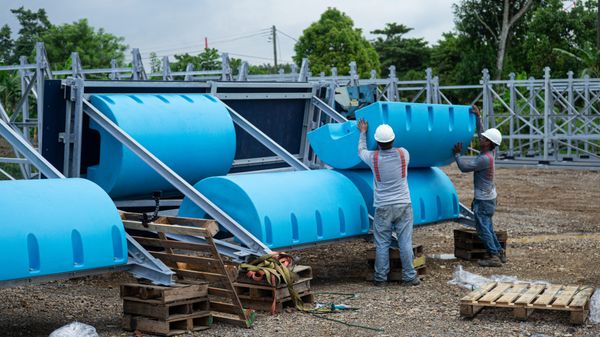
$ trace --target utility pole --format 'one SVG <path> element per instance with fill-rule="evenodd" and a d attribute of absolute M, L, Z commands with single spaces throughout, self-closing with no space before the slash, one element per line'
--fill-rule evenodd
<path fill-rule="evenodd" d="M 276 27 L 274 24 L 272 27 L 272 36 L 273 46 L 274 62 L 274 66 L 276 70 L 278 68 L 277 57 L 277 51 L 276 32 Z"/>

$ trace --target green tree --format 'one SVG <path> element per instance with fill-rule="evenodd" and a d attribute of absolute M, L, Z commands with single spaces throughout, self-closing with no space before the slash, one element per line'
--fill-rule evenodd
<path fill-rule="evenodd" d="M 382 35 L 385 37 L 378 37 L 372 43 L 379 56 L 382 69 L 386 70 L 392 65 L 396 66 L 396 70 L 399 77 L 403 78 L 405 74 L 409 76 L 408 72 L 417 72 L 421 73 L 426 68 L 430 61 L 431 51 L 426 41 L 422 38 L 407 38 L 403 36 L 414 29 L 401 24 L 393 23 L 387 23 L 384 29 L 373 30 L 371 33 L 377 35 Z"/>
<path fill-rule="evenodd" d="M 468 38 L 474 50 L 491 49 L 495 54 L 493 69 L 488 63 L 484 66 L 491 69 L 497 79 L 504 75 L 507 54 L 525 33 L 527 19 L 531 17 L 531 8 L 541 0 L 462 0 L 459 4 L 454 5 L 455 22 L 457 31 Z"/>
<path fill-rule="evenodd" d="M 150 72 L 153 73 L 158 73 L 162 72 L 162 63 L 155 52 L 151 52 L 150 55 Z"/>
<path fill-rule="evenodd" d="M 12 56 L 13 54 L 14 42 L 11 37 L 11 30 L 9 26 L 5 24 L 5 25 L 0 28 L 0 64 L 10 64 L 13 59 Z"/>
<path fill-rule="evenodd" d="M 86 68 L 104 68 L 109 66 L 112 59 L 116 59 L 119 64 L 122 64 L 124 60 L 124 53 L 128 46 L 123 43 L 124 38 L 106 32 L 101 28 L 97 30 L 90 26 L 86 18 L 70 24 L 65 24 L 51 27 L 41 35 L 41 41 L 45 42 L 45 47 L 49 58 L 54 68 L 62 68 L 71 64 L 70 56 L 71 52 L 78 52 L 82 65 Z"/>
<path fill-rule="evenodd" d="M 179 54 L 173 55 L 176 61 L 172 63 L 171 67 L 173 71 L 184 71 L 189 63 L 193 64 L 195 70 L 216 70 L 221 68 L 221 57 L 217 49 L 211 48 L 207 48 L 202 52 L 197 55 L 191 55 L 188 53 L 183 54 Z"/>
<path fill-rule="evenodd" d="M 524 71 L 531 75 L 538 77 L 542 76 L 544 66 L 550 66 L 554 76 L 565 76 L 567 71 L 572 70 L 576 73 L 580 73 L 587 65 L 568 55 L 574 53 L 580 55 L 582 50 L 591 51 L 592 45 L 590 44 L 596 33 L 594 25 L 597 15 L 595 8 L 597 1 L 580 2 L 569 10 L 563 10 L 564 5 L 561 0 L 546 0 L 543 5 L 537 7 L 533 12 L 531 18 L 526 24 L 527 29 L 518 48 L 512 51 L 513 69 Z M 569 53 L 561 53 L 554 50 L 563 50 Z"/>
<path fill-rule="evenodd" d="M 321 72 L 330 73 L 331 67 L 337 67 L 339 74 L 347 74 L 350 69 L 349 65 L 350 61 L 356 61 L 359 73 L 363 77 L 368 77 L 371 69 L 380 70 L 379 58 L 375 49 L 362 35 L 362 30 L 354 27 L 352 19 L 342 12 L 334 8 L 328 8 L 321 16 L 319 20 L 304 30 L 294 48 L 295 52 L 293 59 L 299 66 L 303 58 L 308 58 L 312 73 L 317 74 Z"/>
<path fill-rule="evenodd" d="M 18 33 L 18 37 L 14 43 L 14 51 L 9 63 L 17 63 L 20 55 L 30 56 L 34 54 L 34 49 L 35 43 L 41 40 L 41 35 L 53 26 L 48 19 L 45 9 L 40 9 L 36 12 L 26 9 L 23 6 L 17 9 L 11 9 L 11 11 L 16 17 L 21 27 Z"/>

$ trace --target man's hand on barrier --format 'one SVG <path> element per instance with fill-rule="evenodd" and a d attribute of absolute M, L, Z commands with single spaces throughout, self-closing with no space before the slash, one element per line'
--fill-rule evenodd
<path fill-rule="evenodd" d="M 472 105 L 471 113 L 472 111 L 477 117 L 481 117 L 481 113 L 480 110 L 477 105 Z"/>
<path fill-rule="evenodd" d="M 358 123 L 358 126 L 357 126 L 361 133 L 366 132 L 367 132 L 368 128 L 368 122 L 361 118 Z"/>
<path fill-rule="evenodd" d="M 456 143 L 453 147 L 453 153 L 456 154 L 460 154 L 462 151 L 463 144 L 461 143 Z"/>

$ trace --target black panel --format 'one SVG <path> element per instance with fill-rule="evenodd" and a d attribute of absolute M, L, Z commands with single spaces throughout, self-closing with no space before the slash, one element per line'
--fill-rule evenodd
<path fill-rule="evenodd" d="M 302 99 L 286 100 L 235 100 L 223 101 L 249 121 L 291 153 L 296 154 L 300 151 L 302 131 L 306 101 Z M 261 157 L 274 156 L 274 154 L 243 130 L 236 125 L 236 159 L 243 159 Z"/>
<path fill-rule="evenodd" d="M 64 143 L 58 141 L 59 133 L 64 132 L 66 102 L 60 80 L 44 80 L 44 99 L 43 106 L 44 110 L 42 144 L 42 155 L 55 167 L 60 171 L 63 171 L 64 151 Z"/>

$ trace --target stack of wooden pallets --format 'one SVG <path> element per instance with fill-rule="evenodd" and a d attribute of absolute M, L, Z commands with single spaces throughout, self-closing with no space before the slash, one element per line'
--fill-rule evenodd
<path fill-rule="evenodd" d="M 285 307 L 294 307 L 294 302 L 288 289 L 287 285 L 283 282 L 277 286 L 271 286 L 265 280 L 257 281 L 247 277 L 244 272 L 240 272 L 237 278 L 237 282 L 233 284 L 244 307 L 260 311 L 272 312 L 271 314 L 282 312 Z M 290 270 L 297 275 L 294 283 L 293 288 L 298 294 L 303 303 L 313 303 L 313 297 L 310 284 L 312 278 L 312 269 L 308 266 L 297 265 Z"/>
<path fill-rule="evenodd" d="M 395 281 L 399 282 L 402 281 L 402 266 L 400 258 L 400 253 L 398 248 L 394 247 L 389 250 L 390 267 L 390 271 L 388 275 L 388 281 Z M 427 270 L 426 265 L 426 257 L 424 253 L 424 249 L 422 245 L 415 245 L 413 248 L 413 253 L 414 257 L 413 261 L 413 265 L 416 270 L 418 275 L 425 275 Z M 367 256 L 368 270 L 366 276 L 367 281 L 374 281 L 374 268 L 376 253 L 375 248 L 372 248 L 367 251 Z"/>
<path fill-rule="evenodd" d="M 589 304 L 594 288 L 590 286 L 574 286 L 526 283 L 501 283 L 491 282 L 463 297 L 460 304 L 460 316 L 472 318 L 484 308 L 512 308 L 514 317 L 521 320 L 526 320 L 534 310 L 549 311 L 565 311 L 570 313 L 570 323 L 575 324 L 584 324 L 589 314 Z"/>
<path fill-rule="evenodd" d="M 124 329 L 130 331 L 137 331 L 165 336 L 171 336 L 184 333 L 208 329 L 212 323 L 212 317 L 210 312 L 207 294 L 208 288 L 208 283 L 203 284 L 185 285 L 177 284 L 169 287 L 141 284 L 122 284 L 120 290 L 123 301 L 123 310 L 124 314 L 122 324 Z"/>
<path fill-rule="evenodd" d="M 174 271 L 178 283 L 192 284 L 200 282 L 208 282 L 208 295 L 211 314 L 215 322 L 223 322 L 248 328 L 253 325 L 255 318 L 255 312 L 243 307 L 236 293 L 233 284 L 237 271 L 234 265 L 226 261 L 218 252 L 212 236 L 218 231 L 218 226 L 214 220 L 162 216 L 147 224 L 142 223 L 140 214 L 121 212 L 121 217 L 126 228 L 140 232 L 149 231 L 148 236 L 134 235 L 133 238 L 147 249 L 155 257 L 161 260 Z M 204 238 L 204 243 L 191 243 L 174 240 L 169 238 L 168 234 L 181 234 Z"/>
<path fill-rule="evenodd" d="M 454 255 L 458 258 L 466 260 L 477 260 L 485 258 L 487 251 L 483 243 L 474 229 L 461 228 L 461 229 L 454 229 Z M 495 231 L 497 237 L 500 244 L 505 251 L 507 248 L 507 239 L 508 235 L 506 230 L 502 230 L 500 231 Z"/>

